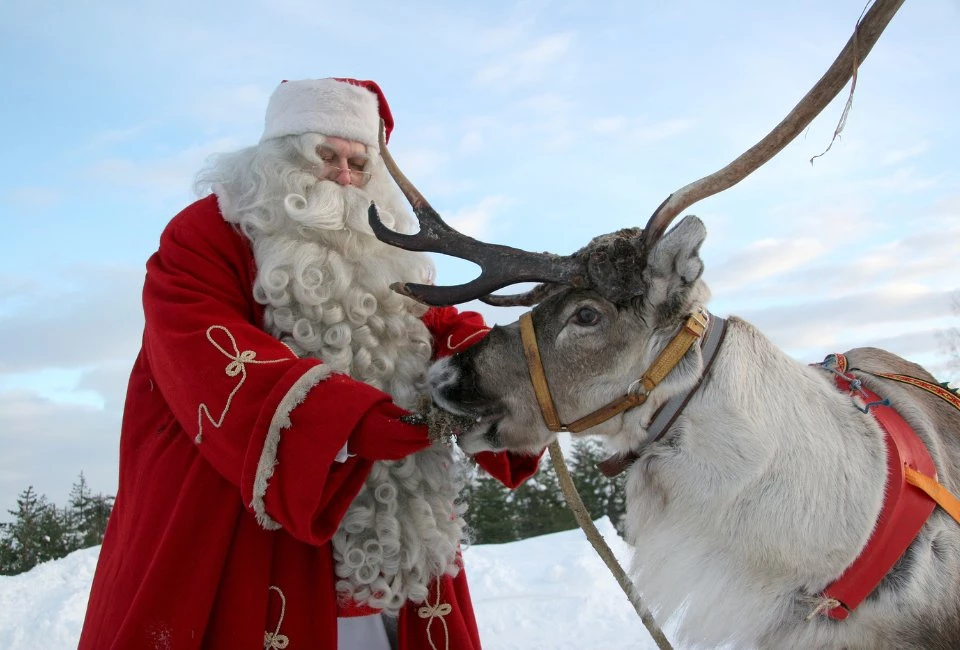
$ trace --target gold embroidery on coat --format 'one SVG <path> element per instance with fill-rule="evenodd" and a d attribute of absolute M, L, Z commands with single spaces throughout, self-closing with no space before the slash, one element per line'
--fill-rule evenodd
<path fill-rule="evenodd" d="M 484 328 L 470 334 L 459 342 L 454 344 L 452 339 L 452 335 L 449 335 L 447 339 L 447 348 L 452 351 L 464 345 L 469 341 L 490 331 L 490 328 Z"/>
<path fill-rule="evenodd" d="M 280 628 L 282 624 L 285 613 L 286 599 L 281 589 L 275 586 L 271 585 L 268 590 L 275 591 L 279 594 L 281 601 L 281 612 L 274 632 L 264 632 L 264 642 L 263 646 L 264 650 L 283 650 L 287 648 L 289 644 L 289 640 L 287 636 L 280 633 Z"/>
<path fill-rule="evenodd" d="M 430 629 L 434 619 L 438 619 L 442 622 L 444 637 L 444 646 L 445 650 L 449 650 L 449 632 L 447 624 L 444 618 L 452 612 L 452 606 L 448 603 L 440 603 L 441 578 L 437 576 L 436 583 L 436 598 L 433 604 L 427 604 L 418 609 L 418 616 L 423 619 L 428 619 L 426 626 L 427 638 L 432 650 L 439 650 L 434 643 Z"/>
<path fill-rule="evenodd" d="M 204 417 L 216 428 L 220 428 L 229 410 L 234 397 L 246 380 L 246 364 L 269 364 L 287 361 L 291 359 L 280 359 L 260 361 L 256 359 L 256 352 L 252 350 L 240 351 L 234 337 L 225 326 L 215 325 L 207 329 L 206 336 L 212 345 L 231 361 L 225 367 L 225 374 L 229 377 L 241 377 L 229 395 L 223 410 L 218 419 L 213 418 L 207 405 L 201 402 L 198 411 L 198 432 L 194 441 L 199 444 L 202 440 Z M 215 340 L 212 334 L 215 330 L 223 331 L 228 338 L 232 347 L 232 353 Z"/>

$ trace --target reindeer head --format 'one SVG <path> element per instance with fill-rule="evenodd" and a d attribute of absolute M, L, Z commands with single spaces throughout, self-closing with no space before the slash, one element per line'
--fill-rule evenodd
<path fill-rule="evenodd" d="M 707 299 L 709 293 L 700 279 L 703 268 L 698 252 L 706 231 L 697 217 L 686 217 L 653 247 L 648 256 L 638 253 L 638 231 L 631 237 L 618 233 L 595 240 L 587 248 L 587 276 L 599 282 L 594 288 L 558 288 L 532 310 L 531 317 L 543 372 L 560 421 L 570 424 L 629 393 L 664 343 L 681 327 L 693 309 Z M 428 376 L 433 399 L 442 409 L 472 418 L 477 424 L 458 438 L 461 445 L 468 453 L 497 448 L 536 453 L 555 438 L 556 431 L 547 426 L 530 375 L 519 323 L 495 327 L 482 342 L 433 366 Z M 699 367 L 696 354 L 661 387 L 660 395 L 677 392 L 679 383 L 692 382 Z M 587 433 L 613 435 L 619 433 L 628 419 L 615 417 L 583 430 Z M 647 409 L 663 401 L 652 398 Z"/>

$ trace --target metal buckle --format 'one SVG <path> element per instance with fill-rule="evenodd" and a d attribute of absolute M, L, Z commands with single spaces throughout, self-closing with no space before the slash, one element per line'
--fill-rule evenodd
<path fill-rule="evenodd" d="M 643 384 L 643 377 L 636 379 L 628 385 L 626 392 L 629 395 L 635 395 L 638 397 L 649 397 L 649 392 Z"/>
<path fill-rule="evenodd" d="M 698 307 L 698 309 L 690 314 L 686 323 L 685 326 L 690 332 L 698 336 L 698 338 L 703 336 L 708 328 L 709 320 L 709 315 L 702 307 Z M 690 320 L 692 320 L 700 327 L 699 331 L 690 326 Z"/>

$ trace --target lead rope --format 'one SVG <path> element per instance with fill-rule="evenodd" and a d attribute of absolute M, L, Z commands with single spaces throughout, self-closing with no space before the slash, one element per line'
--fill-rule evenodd
<path fill-rule="evenodd" d="M 556 472 L 567 504 L 581 528 L 598 554 L 610 570 L 617 582 L 628 598 L 660 650 L 672 650 L 672 646 L 643 602 L 610 548 L 595 526 L 577 490 L 564 460 L 564 456 L 558 441 L 554 440 L 548 447 L 552 464 Z"/>

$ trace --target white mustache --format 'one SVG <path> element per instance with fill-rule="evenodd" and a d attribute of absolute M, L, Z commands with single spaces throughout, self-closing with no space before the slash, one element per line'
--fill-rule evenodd
<path fill-rule="evenodd" d="M 351 186 L 343 186 L 331 181 L 319 181 L 306 189 L 305 194 L 291 193 L 284 198 L 284 207 L 286 214 L 302 228 L 333 231 L 348 229 L 360 233 L 372 235 L 372 231 L 369 225 L 367 213 L 371 200 L 371 195 L 362 189 Z M 379 215 L 385 226 L 392 227 L 396 221 L 393 215 L 380 209 Z"/>

